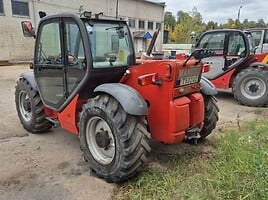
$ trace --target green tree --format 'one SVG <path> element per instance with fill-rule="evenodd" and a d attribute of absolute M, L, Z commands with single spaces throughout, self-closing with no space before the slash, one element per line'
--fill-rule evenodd
<path fill-rule="evenodd" d="M 165 12 L 164 19 L 164 23 L 167 25 L 174 27 L 176 25 L 176 21 L 175 16 L 172 16 L 174 15 L 170 12 Z"/>
<path fill-rule="evenodd" d="M 258 19 L 257 23 L 256 24 L 257 27 L 266 27 L 266 25 L 263 19 Z"/>
<path fill-rule="evenodd" d="M 177 22 L 178 24 L 182 24 L 186 22 L 192 21 L 192 18 L 189 13 L 182 11 L 178 11 L 177 14 Z"/>
<path fill-rule="evenodd" d="M 196 32 L 196 34 L 199 34 L 206 30 L 206 26 L 202 21 L 202 17 L 201 15 L 195 7 L 194 7 L 191 12 L 178 11 L 177 14 L 177 24 L 174 29 L 174 31 L 171 35 L 171 41 L 173 41 L 176 43 L 189 43 L 191 42 L 190 35 L 192 31 Z"/>
<path fill-rule="evenodd" d="M 259 19 L 256 23 L 256 21 L 250 21 L 247 19 L 246 18 L 243 22 L 237 21 L 239 20 L 234 20 L 230 18 L 229 18 L 227 23 L 219 25 L 219 28 L 232 28 L 232 24 L 235 24 L 235 28 L 240 29 L 244 29 L 260 27 L 267 27 L 267 26 L 264 20 L 263 19 Z"/>
<path fill-rule="evenodd" d="M 198 35 L 207 30 L 219 29 L 226 28 L 231 28 L 244 29 L 258 27 L 268 27 L 268 26 L 263 19 L 259 19 L 256 23 L 256 21 L 250 21 L 246 19 L 242 22 L 237 19 L 235 19 L 229 18 L 227 22 L 222 24 L 217 24 L 219 23 L 212 21 L 207 22 L 209 23 L 203 23 L 202 18 L 202 16 L 198 11 L 196 7 L 195 7 L 189 12 L 181 11 L 181 10 L 177 12 L 176 16 L 173 16 L 171 12 L 166 12 L 165 15 L 165 24 L 167 24 L 172 27 L 172 31 L 169 34 L 169 38 L 170 42 L 175 43 L 190 43 L 191 41 L 190 36 L 191 32 L 195 32 L 197 36 Z"/>
<path fill-rule="evenodd" d="M 176 24 L 174 30 L 170 35 L 170 41 L 173 43 L 187 43 L 187 40 L 188 42 L 190 36 L 188 34 L 185 30 L 185 27 L 181 24 Z"/>
<path fill-rule="evenodd" d="M 232 26 L 236 25 L 236 21 L 230 18 L 229 18 L 227 23 L 223 24 L 222 27 L 225 28 L 232 28 Z"/>
<path fill-rule="evenodd" d="M 250 21 L 247 19 L 245 19 L 242 24 L 243 24 L 243 27 L 244 29 L 257 27 L 256 24 L 256 22 L 254 21 Z"/>
<path fill-rule="evenodd" d="M 218 26 L 217 22 L 211 21 L 209 21 L 206 26 L 206 30 L 213 30 L 218 28 Z"/>
<path fill-rule="evenodd" d="M 202 17 L 200 13 L 198 11 L 196 7 L 194 7 L 190 13 L 190 15 L 192 18 L 192 19 L 197 25 L 202 26 L 203 22 L 202 24 Z"/>

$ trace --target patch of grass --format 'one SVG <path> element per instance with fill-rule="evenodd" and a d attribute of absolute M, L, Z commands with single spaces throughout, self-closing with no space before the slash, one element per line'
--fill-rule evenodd
<path fill-rule="evenodd" d="M 202 153 L 193 155 L 187 153 L 181 157 L 173 156 L 168 163 L 168 167 L 164 168 L 157 165 L 151 164 L 135 179 L 119 187 L 113 199 L 174 199 L 205 199 L 221 200 L 230 199 L 251 199 L 266 200 L 268 197 L 268 121 L 243 124 L 240 132 L 232 132 L 226 133 L 216 141 L 216 145 L 209 155 L 204 156 Z"/>
<path fill-rule="evenodd" d="M 253 114 L 261 115 L 261 116 L 265 115 L 267 111 L 265 109 L 261 108 L 256 108 L 253 112 L 255 113 Z"/>
<path fill-rule="evenodd" d="M 268 110 L 264 108 L 258 108 L 254 110 L 254 114 L 258 115 L 261 119 L 266 119 L 264 118 L 268 119 Z"/>

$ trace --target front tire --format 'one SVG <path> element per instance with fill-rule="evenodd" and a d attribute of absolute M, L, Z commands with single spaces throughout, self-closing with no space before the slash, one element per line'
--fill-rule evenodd
<path fill-rule="evenodd" d="M 217 122 L 219 118 L 218 115 L 219 109 L 216 103 L 216 100 L 214 96 L 203 95 L 205 106 L 205 110 L 204 125 L 200 133 L 200 139 L 202 139 L 208 136 L 213 130 L 216 126 Z"/>
<path fill-rule="evenodd" d="M 81 148 L 84 153 L 85 158 L 88 162 L 91 169 L 100 177 L 109 182 L 119 182 L 124 181 L 134 176 L 141 168 L 146 160 L 146 156 L 150 151 L 149 141 L 150 139 L 150 135 L 147 130 L 145 122 L 141 116 L 134 116 L 125 112 L 117 100 L 110 96 L 105 94 L 103 94 L 91 99 L 84 106 L 81 114 L 79 127 L 80 129 L 80 138 Z"/>
<path fill-rule="evenodd" d="M 29 132 L 34 133 L 38 133 L 43 132 L 48 130 L 53 127 L 52 126 L 51 122 L 45 119 L 45 116 L 44 107 L 39 94 L 37 91 L 35 91 L 27 80 L 23 78 L 21 78 L 17 83 L 17 85 L 15 89 L 15 100 L 17 112 L 20 119 L 21 123 L 25 129 Z"/>
<path fill-rule="evenodd" d="M 248 68 L 241 71 L 241 72 L 237 74 L 234 80 L 232 90 L 233 88 L 234 97 L 238 102 L 244 105 L 249 106 L 253 106 L 257 107 L 264 106 L 268 104 L 268 72 L 261 69 L 255 68 Z"/>

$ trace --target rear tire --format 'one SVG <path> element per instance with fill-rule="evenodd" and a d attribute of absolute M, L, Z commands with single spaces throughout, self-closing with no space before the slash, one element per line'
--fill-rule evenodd
<path fill-rule="evenodd" d="M 233 89 L 234 98 L 241 104 L 248 106 L 252 106 L 259 107 L 264 106 L 268 104 L 268 72 L 261 69 L 255 68 L 248 68 L 241 71 L 241 72 L 237 74 L 234 80 L 232 89 Z"/>
<path fill-rule="evenodd" d="M 84 153 L 85 160 L 87 160 L 91 169 L 100 177 L 105 179 L 108 182 L 119 182 L 124 181 L 134 176 L 141 168 L 146 161 L 146 157 L 150 150 L 149 142 L 150 140 L 150 135 L 147 130 L 145 122 L 141 116 L 134 116 L 125 112 L 119 102 L 111 96 L 104 94 L 89 100 L 87 104 L 84 105 L 80 118 L 80 122 L 79 126 L 80 130 L 80 140 L 81 148 Z"/>
<path fill-rule="evenodd" d="M 213 130 L 216 126 L 217 122 L 219 118 L 218 115 L 219 109 L 216 103 L 216 100 L 214 96 L 203 95 L 204 99 L 205 107 L 205 112 L 204 125 L 200 133 L 200 139 L 202 139 L 208 136 Z"/>
<path fill-rule="evenodd" d="M 23 78 L 21 78 L 17 83 L 17 85 L 15 89 L 15 100 L 17 112 L 20 119 L 21 123 L 25 129 L 29 132 L 34 133 L 38 133 L 46 131 L 52 128 L 52 123 L 45 119 L 45 116 L 44 107 L 39 94 L 37 91 L 35 91 L 27 80 Z"/>

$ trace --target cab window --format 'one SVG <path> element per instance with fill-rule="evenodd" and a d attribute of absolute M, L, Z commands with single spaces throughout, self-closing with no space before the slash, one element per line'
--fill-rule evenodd
<path fill-rule="evenodd" d="M 83 68 L 82 67 L 84 64 L 85 66 L 85 54 L 83 45 L 80 32 L 78 27 L 76 23 L 70 21 L 67 21 L 65 22 L 66 26 L 66 36 L 67 54 L 68 66 L 71 67 Z"/>
<path fill-rule="evenodd" d="M 131 47 L 131 37 L 125 24 L 115 23 L 108 24 L 99 22 L 92 24 L 86 23 L 86 26 L 90 41 L 90 44 L 93 62 L 93 68 L 121 67 L 130 65 L 130 58 L 134 56 L 134 53 Z"/>
<path fill-rule="evenodd" d="M 68 73 L 67 80 L 67 86 L 68 92 L 69 94 L 73 92 L 78 86 L 87 73 L 85 73 L 86 67 L 86 59 L 83 42 L 82 43 L 82 38 L 79 27 L 74 21 L 66 19 L 65 22 L 65 33 L 66 49 L 67 69 Z"/>
<path fill-rule="evenodd" d="M 40 64 L 54 64 L 52 65 L 58 64 L 62 64 L 61 53 L 61 47 L 60 32 L 59 23 L 57 22 L 52 22 L 54 23 L 49 23 L 42 26 L 40 32 L 42 32 L 39 43 L 38 42 L 37 55 L 35 62 L 35 63 Z"/>
<path fill-rule="evenodd" d="M 245 42 L 243 38 L 243 36 L 238 33 L 231 33 L 229 36 L 228 51 L 228 55 L 242 55 L 242 53 L 244 53 L 246 48 L 245 47 Z"/>
<path fill-rule="evenodd" d="M 262 31 L 252 31 L 251 33 L 255 46 L 257 46 L 261 43 Z"/>
<path fill-rule="evenodd" d="M 198 46 L 200 48 L 209 49 L 215 51 L 216 54 L 219 55 L 223 54 L 224 47 L 225 33 L 211 33 L 204 35 L 201 40 Z"/>

